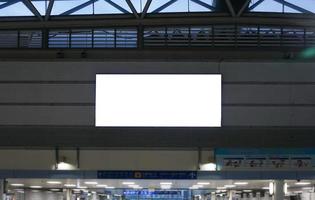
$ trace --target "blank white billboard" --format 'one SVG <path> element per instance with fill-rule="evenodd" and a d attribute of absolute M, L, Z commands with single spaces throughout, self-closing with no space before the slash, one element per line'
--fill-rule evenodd
<path fill-rule="evenodd" d="M 221 127 L 221 75 L 215 74 L 97 74 L 96 79 L 96 126 L 103 127 Z"/>

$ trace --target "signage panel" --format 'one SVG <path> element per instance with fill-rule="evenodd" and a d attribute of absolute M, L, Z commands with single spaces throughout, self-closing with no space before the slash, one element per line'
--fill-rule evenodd
<path fill-rule="evenodd" d="M 97 174 L 97 178 L 100 179 L 197 179 L 197 172 L 195 171 L 98 171 Z"/>
<path fill-rule="evenodd" d="M 221 75 L 215 74 L 98 74 L 96 77 L 96 121 L 95 123 L 97 127 L 221 127 Z"/>

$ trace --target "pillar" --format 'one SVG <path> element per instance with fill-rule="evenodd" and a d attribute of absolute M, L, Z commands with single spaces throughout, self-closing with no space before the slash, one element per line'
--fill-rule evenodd
<path fill-rule="evenodd" d="M 216 193 L 215 192 L 211 192 L 211 200 L 216 200 Z"/>
<path fill-rule="evenodd" d="M 4 179 L 0 179 L 0 200 L 5 200 L 5 180 Z"/>
<path fill-rule="evenodd" d="M 67 189 L 66 192 L 66 200 L 71 200 L 72 198 L 71 199 L 72 196 L 71 189 Z"/>
<path fill-rule="evenodd" d="M 274 193 L 273 200 L 284 200 L 284 195 L 285 197 L 284 190 L 284 181 L 282 180 L 275 180 L 274 183 Z"/>
<path fill-rule="evenodd" d="M 93 194 L 92 192 L 92 200 L 98 200 L 98 196 L 95 191 Z"/>

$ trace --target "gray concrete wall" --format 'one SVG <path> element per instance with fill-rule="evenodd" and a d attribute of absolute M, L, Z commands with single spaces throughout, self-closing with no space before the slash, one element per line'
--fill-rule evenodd
<path fill-rule="evenodd" d="M 80 169 L 83 170 L 196 170 L 198 166 L 198 151 L 188 150 L 112 150 L 80 150 Z M 15 169 L 20 170 L 24 169 L 29 170 L 51 170 L 56 162 L 55 157 L 54 150 L 0 150 L 0 170 L 13 170 Z M 66 162 L 76 167 L 77 166 L 76 151 L 70 150 L 61 150 L 59 153 L 60 159 L 65 156 Z M 213 157 L 213 151 L 202 151 L 201 163 L 209 163 Z"/>
<path fill-rule="evenodd" d="M 258 61 L 244 62 L 239 61 L 205 62 L 68 62 L 50 62 L 0 62 L 0 125 L 51 125 L 94 126 L 95 74 L 100 73 L 223 73 L 223 126 L 278 126 L 282 127 L 303 126 L 314 126 L 315 116 L 315 64 L 299 62 Z"/>

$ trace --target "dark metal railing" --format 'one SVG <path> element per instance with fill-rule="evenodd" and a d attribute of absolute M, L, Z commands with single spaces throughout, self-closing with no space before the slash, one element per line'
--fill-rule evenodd
<path fill-rule="evenodd" d="M 0 48 L 56 48 L 60 49 L 67 48 L 79 48 L 83 49 L 94 48 L 158 48 L 165 47 L 169 48 L 176 47 L 208 47 L 210 48 L 217 47 L 302 47 L 315 46 L 315 27 L 285 27 L 261 25 L 232 25 L 219 25 L 169 26 L 145 27 L 139 29 L 135 27 L 115 28 L 87 28 L 65 29 L 35 30 L 0 30 Z"/>

